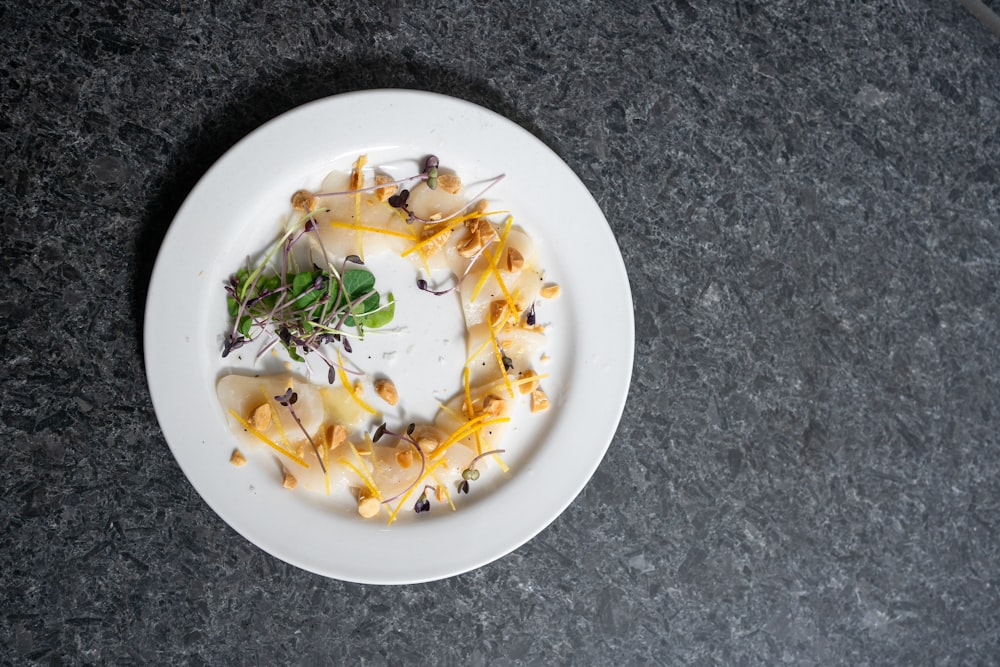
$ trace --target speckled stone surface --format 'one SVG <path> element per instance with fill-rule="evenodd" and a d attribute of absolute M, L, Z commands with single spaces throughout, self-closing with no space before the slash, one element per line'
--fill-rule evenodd
<path fill-rule="evenodd" d="M 6 664 L 467 664 L 974 665 L 1000 661 L 1000 131 L 1000 42 L 957 4 L 947 0 L 718 2 L 403 3 L 399 2 L 67 2 L 6 3 L 0 9 L 0 267 L 5 284 L 0 297 L 0 436 L 4 453 L 0 477 L 0 660 Z M 625 256 L 636 302 L 637 364 L 621 427 L 594 479 L 566 513 L 530 543 L 487 567 L 443 582 L 405 587 L 360 586 L 328 580 L 285 565 L 241 539 L 200 500 L 170 456 L 150 406 L 140 344 L 145 291 L 158 244 L 184 197 L 216 158 L 259 124 L 303 102 L 339 92 L 377 87 L 417 88 L 456 95 L 505 114 L 551 145 L 586 182 L 605 211 Z"/>

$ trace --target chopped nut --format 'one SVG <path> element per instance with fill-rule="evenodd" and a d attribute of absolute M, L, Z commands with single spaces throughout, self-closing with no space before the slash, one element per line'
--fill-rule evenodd
<path fill-rule="evenodd" d="M 285 471 L 283 477 L 282 484 L 284 488 L 289 489 L 293 489 L 297 486 L 297 481 L 295 477 L 290 474 L 289 472 Z"/>
<path fill-rule="evenodd" d="M 474 208 L 474 211 L 481 214 L 486 212 L 489 206 L 488 201 L 484 199 L 480 199 L 476 204 Z"/>
<path fill-rule="evenodd" d="M 521 394 L 528 394 L 533 392 L 537 389 L 539 382 L 537 375 L 534 371 L 529 369 L 521 373 L 521 377 L 523 381 L 519 386 L 519 390 Z"/>
<path fill-rule="evenodd" d="M 384 187 L 377 187 L 375 191 L 375 197 L 381 202 L 385 202 L 391 197 L 397 193 L 398 187 L 396 184 L 386 185 L 385 184 L 394 182 L 391 176 L 384 174 L 376 174 L 375 179 L 375 185 Z"/>
<path fill-rule="evenodd" d="M 420 234 L 422 240 L 434 238 L 420 248 L 425 256 L 431 256 L 440 250 L 447 242 L 451 234 L 451 230 L 444 224 L 425 224 L 421 230 Z"/>
<path fill-rule="evenodd" d="M 536 388 L 531 392 L 530 403 L 530 409 L 532 413 L 544 411 L 548 409 L 550 405 L 548 397 L 542 389 Z"/>
<path fill-rule="evenodd" d="M 398 400 L 398 393 L 396 387 L 392 381 L 386 378 L 380 378 L 375 383 L 375 388 L 376 392 L 385 402 L 391 406 L 397 405 Z"/>
<path fill-rule="evenodd" d="M 357 190 L 363 187 L 364 183 L 363 167 L 367 162 L 367 155 L 361 155 L 353 164 L 348 187 L 349 190 Z"/>
<path fill-rule="evenodd" d="M 250 414 L 248 422 L 254 430 L 261 432 L 267 429 L 271 422 L 272 418 L 272 410 L 269 403 L 263 403 L 255 408 Z"/>
<path fill-rule="evenodd" d="M 325 435 L 326 435 L 327 447 L 331 450 L 343 443 L 347 438 L 347 431 L 345 427 L 339 424 L 334 424 L 327 427 Z"/>
<path fill-rule="evenodd" d="M 500 346 L 506 350 L 510 348 L 514 345 L 514 340 L 510 338 L 506 338 L 498 341 Z"/>
<path fill-rule="evenodd" d="M 557 284 L 548 284 L 541 288 L 540 293 L 543 298 L 550 299 L 557 297 L 560 293 L 560 286 Z"/>
<path fill-rule="evenodd" d="M 522 270 L 524 263 L 524 258 L 521 252 L 515 248 L 511 247 L 507 249 L 506 260 L 506 267 L 509 272 L 516 272 Z"/>
<path fill-rule="evenodd" d="M 471 258 L 477 255 L 483 248 L 483 244 L 477 233 L 471 233 L 456 248 L 457 252 L 462 256 L 467 258 Z"/>
<path fill-rule="evenodd" d="M 364 495 L 359 499 L 358 506 L 358 513 L 364 518 L 371 518 L 375 516 L 379 513 L 381 505 L 377 498 L 369 495 Z"/>
<path fill-rule="evenodd" d="M 231 464 L 237 467 L 241 467 L 247 463 L 247 459 L 245 457 L 239 449 L 234 449 L 231 456 L 230 461 Z"/>
<path fill-rule="evenodd" d="M 483 400 L 483 412 L 495 416 L 499 416 L 504 409 L 505 403 L 504 399 L 491 394 L 486 396 Z"/>
<path fill-rule="evenodd" d="M 426 453 L 430 453 L 440 445 L 440 441 L 434 437 L 425 435 L 417 438 L 416 441 L 419 447 Z"/>
<path fill-rule="evenodd" d="M 305 211 L 311 211 L 315 203 L 315 196 L 310 191 L 302 189 L 295 192 L 292 197 L 291 201 L 293 208 Z"/>
<path fill-rule="evenodd" d="M 439 484 L 435 488 L 435 497 L 438 502 L 444 502 L 447 498 L 446 492 L 444 486 Z"/>
<path fill-rule="evenodd" d="M 353 385 L 353 389 L 356 395 L 360 396 L 364 394 L 364 385 L 360 381 L 356 381 Z"/>
<path fill-rule="evenodd" d="M 454 174 L 445 173 L 438 176 L 438 186 L 444 190 L 452 194 L 457 194 L 461 189 L 462 185 L 460 177 Z"/>
<path fill-rule="evenodd" d="M 498 238 L 498 234 L 490 222 L 484 218 L 478 218 L 478 235 L 483 245 L 485 245 L 494 239 Z"/>
<path fill-rule="evenodd" d="M 411 449 L 408 449 L 400 451 L 396 454 L 396 460 L 399 465 L 403 468 L 407 468 L 411 466 L 413 462 L 413 454 Z"/>
<path fill-rule="evenodd" d="M 509 307 L 506 300 L 501 299 L 491 302 L 489 309 L 489 321 L 491 328 L 495 328 L 499 325 L 507 322 L 510 317 Z"/>

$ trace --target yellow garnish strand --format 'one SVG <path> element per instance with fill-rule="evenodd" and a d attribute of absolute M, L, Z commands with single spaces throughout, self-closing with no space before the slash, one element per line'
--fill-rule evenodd
<path fill-rule="evenodd" d="M 361 481 L 372 494 L 377 496 L 377 489 L 373 487 L 365 477 L 363 473 L 345 458 L 339 458 L 336 463 L 344 466 L 356 474 Z"/>
<path fill-rule="evenodd" d="M 322 446 L 324 470 L 325 493 L 328 497 L 330 494 L 329 457 L 329 449 L 328 444 L 324 443 Z"/>
<path fill-rule="evenodd" d="M 512 227 L 513 217 L 509 215 L 503 231 L 500 237 L 496 252 L 492 254 L 487 253 L 490 266 L 494 271 L 484 271 L 470 296 L 470 302 L 476 301 L 475 300 L 484 286 L 486 281 L 491 274 L 495 273 L 495 266 L 504 248 L 507 238 Z M 514 311 L 513 305 L 511 306 L 512 312 Z"/>
<path fill-rule="evenodd" d="M 274 412 L 276 416 L 278 413 L 276 400 L 274 402 L 265 389 L 263 384 L 260 384 L 259 387 L 265 401 Z M 284 429 L 280 418 L 275 418 L 275 422 L 279 431 L 283 444 L 287 447 L 291 448 L 291 443 Z"/>
<path fill-rule="evenodd" d="M 348 444 L 358 463 L 361 469 L 364 470 L 364 480 L 366 485 L 376 498 L 382 501 L 382 496 L 374 479 L 365 465 L 364 461 L 356 447 L 352 443 L 348 441 Z"/>
<path fill-rule="evenodd" d="M 229 413 L 251 433 L 266 444 L 293 461 L 306 468 L 309 468 L 309 464 L 300 457 L 282 447 L 251 426 L 248 422 L 241 417 L 234 411 L 230 408 Z"/>
<path fill-rule="evenodd" d="M 442 485 L 440 481 L 435 474 L 432 473 L 432 477 L 436 484 L 437 488 L 441 489 L 446 498 L 446 499 L 450 506 L 453 511 L 456 511 L 456 508 L 453 502 L 450 494 L 447 489 L 446 485 Z"/>
<path fill-rule="evenodd" d="M 363 187 L 364 181 L 362 170 L 367 161 L 367 155 L 361 155 L 354 163 L 349 185 L 351 190 L 357 190 Z M 361 221 L 361 209 L 362 197 L 361 193 L 354 194 L 354 219 L 359 225 Z M 359 230 L 357 233 L 359 256 L 364 260 L 363 243 L 363 233 Z"/>
<path fill-rule="evenodd" d="M 447 460 L 440 460 L 428 467 L 416 482 L 400 499 L 396 506 L 391 513 L 388 522 L 388 526 L 393 523 L 399 511 L 413 492 L 418 488 L 422 488 L 423 482 L 432 474 L 434 470 L 445 464 Z"/>
<path fill-rule="evenodd" d="M 380 228 L 367 225 L 355 224 L 338 221 L 332 221 L 328 224 L 333 227 L 354 230 L 360 232 L 368 232 L 403 238 L 409 240 L 415 240 L 416 238 L 413 234 L 409 234 L 393 230 Z"/>
<path fill-rule="evenodd" d="M 485 420 L 486 414 L 471 420 L 457 430 L 430 454 L 430 458 L 437 459 L 441 457 L 448 448 L 470 435 L 473 431 L 480 430 L 488 426 L 500 423 L 505 423 L 510 421 L 510 417 L 505 417 L 489 420 Z"/>
<path fill-rule="evenodd" d="M 499 212 L 491 212 L 487 213 L 474 213 L 468 214 L 449 220 L 447 225 L 438 230 L 433 234 L 419 241 L 409 248 L 402 252 L 400 256 L 404 257 L 414 252 L 435 241 L 440 235 L 453 230 L 459 225 L 468 220 L 495 214 Z"/>
<path fill-rule="evenodd" d="M 364 410 L 373 415 L 378 414 L 378 412 L 357 395 L 343 368 L 343 363 L 342 356 L 339 349 L 337 353 L 338 363 L 338 375 L 343 385 L 350 395 L 358 404 Z"/>
<path fill-rule="evenodd" d="M 471 395 L 470 384 L 470 372 L 467 366 L 463 370 L 463 378 L 465 397 L 466 401 L 464 406 L 466 418 L 472 418 L 474 415 L 473 403 Z"/>
<path fill-rule="evenodd" d="M 509 378 L 507 374 L 507 370 L 504 364 L 500 346 L 492 327 L 489 327 L 491 339 L 493 343 L 495 354 L 502 377 L 505 383 L 509 396 L 512 398 L 514 397 L 514 392 Z"/>
<path fill-rule="evenodd" d="M 465 362 L 465 366 L 467 366 L 492 342 L 488 339 L 486 339 L 473 354 L 469 356 Z"/>

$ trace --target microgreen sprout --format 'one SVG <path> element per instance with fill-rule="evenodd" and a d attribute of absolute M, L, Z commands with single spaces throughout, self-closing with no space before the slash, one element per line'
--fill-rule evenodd
<path fill-rule="evenodd" d="M 293 389 L 289 387 L 284 394 L 273 397 L 279 404 L 288 409 L 290 414 L 311 445 L 324 474 L 327 472 L 323 459 L 314 440 L 306 430 L 292 407 L 297 402 L 298 396 Z"/>
<path fill-rule="evenodd" d="M 263 334 L 269 339 L 258 353 L 258 357 L 277 342 L 283 346 L 292 360 L 302 362 L 310 352 L 319 357 L 328 367 L 327 379 L 332 384 L 340 366 L 320 351 L 321 345 L 338 341 L 346 352 L 351 352 L 350 336 L 363 337 L 365 328 L 377 328 L 388 324 L 394 316 L 394 298 L 390 293 L 385 302 L 374 289 L 375 278 L 356 254 L 346 257 L 338 270 L 327 259 L 325 267 L 314 264 L 302 271 L 291 268 L 293 246 L 306 235 L 311 235 L 323 246 L 313 217 L 316 211 L 311 211 L 280 238 L 257 267 L 246 266 L 237 271 L 224 286 L 233 327 L 223 343 L 222 357 L 226 356 Z"/>
<path fill-rule="evenodd" d="M 427 494 L 428 489 L 435 490 L 434 486 L 426 485 L 420 496 L 418 498 L 414 506 L 414 511 L 419 514 L 420 513 L 430 511 L 431 507 Z"/>
<path fill-rule="evenodd" d="M 404 434 L 400 434 L 389 430 L 384 422 L 376 428 L 376 430 L 372 436 L 372 442 L 376 443 L 385 436 L 389 436 L 401 441 L 408 443 L 417 452 L 420 457 L 420 469 L 413 483 L 395 495 L 382 501 L 384 505 L 401 497 L 411 491 L 411 490 L 423 476 L 426 466 L 426 457 L 422 449 L 416 440 L 412 436 L 416 426 L 413 422 L 409 424 Z"/>
<path fill-rule="evenodd" d="M 480 472 L 476 467 L 479 461 L 488 456 L 504 453 L 505 449 L 496 449 L 484 452 L 473 458 L 468 467 L 463 470 L 461 474 L 462 479 L 458 485 L 458 492 L 468 494 L 470 487 L 469 481 L 477 481 L 480 477 Z"/>
<path fill-rule="evenodd" d="M 527 312 L 526 319 L 526 324 L 529 326 L 534 326 L 536 323 L 535 302 L 532 302 Z"/>
<path fill-rule="evenodd" d="M 457 278 L 455 282 L 451 287 L 441 290 L 434 290 L 430 288 L 428 282 L 424 279 L 417 279 L 416 286 L 421 290 L 437 296 L 448 294 L 458 288 L 470 272 L 476 262 L 483 253 L 496 239 L 495 235 L 485 243 L 470 259 L 461 276 Z"/>

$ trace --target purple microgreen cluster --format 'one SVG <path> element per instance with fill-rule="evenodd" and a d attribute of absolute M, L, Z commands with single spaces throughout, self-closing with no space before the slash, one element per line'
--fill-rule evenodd
<path fill-rule="evenodd" d="M 470 489 L 470 482 L 480 479 L 480 472 L 476 467 L 479 461 L 488 456 L 504 453 L 505 449 L 496 449 L 484 452 L 473 458 L 468 467 L 463 470 L 461 474 L 462 479 L 458 484 L 458 492 L 468 494 Z"/>
<path fill-rule="evenodd" d="M 305 355 L 312 353 L 328 366 L 327 380 L 332 384 L 339 366 L 319 350 L 323 344 L 339 342 L 347 353 L 352 351 L 348 336 L 363 337 L 365 328 L 377 328 L 389 324 L 394 314 L 394 299 L 390 293 L 385 303 L 374 287 L 376 278 L 365 268 L 348 269 L 348 265 L 364 266 L 361 258 L 354 254 L 345 258 L 339 271 L 327 262 L 327 267 L 315 266 L 299 271 L 292 269 L 291 253 L 294 245 L 307 234 L 312 234 L 322 245 L 312 212 L 304 221 L 284 235 L 268 253 L 262 263 L 251 269 L 249 265 L 237 271 L 224 286 L 233 326 L 223 344 L 222 356 L 225 357 L 263 334 L 270 338 L 258 353 L 258 357 L 279 342 L 294 361 L 305 361 Z"/>
<path fill-rule="evenodd" d="M 427 492 L 429 489 L 433 491 L 435 487 L 426 484 L 421 494 L 418 498 L 414 506 L 415 513 L 429 512 L 431 508 L 430 502 L 427 496 Z"/>
<path fill-rule="evenodd" d="M 306 430 L 292 407 L 298 401 L 298 394 L 289 387 L 283 395 L 274 396 L 274 399 L 282 406 L 288 409 L 290 414 L 312 447 L 322 470 L 325 475 L 327 471 L 322 458 L 314 440 Z"/>

